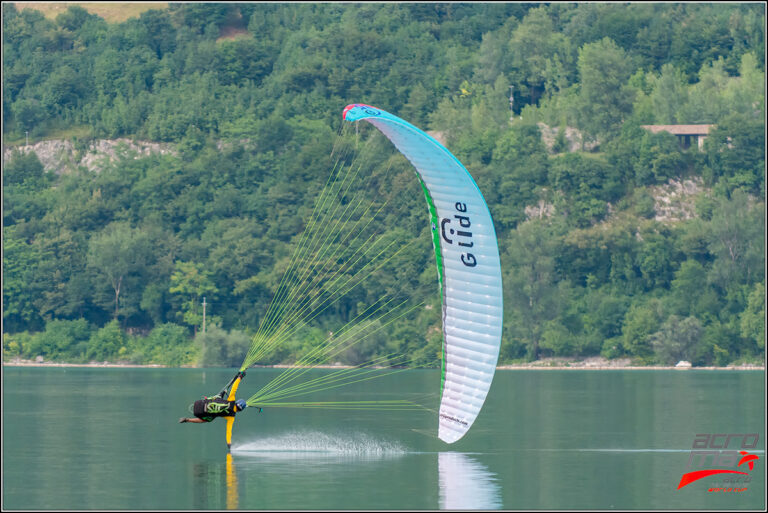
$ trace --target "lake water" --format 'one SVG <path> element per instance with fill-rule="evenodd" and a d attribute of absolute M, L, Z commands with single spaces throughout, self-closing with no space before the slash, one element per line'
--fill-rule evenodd
<path fill-rule="evenodd" d="M 193 400 L 216 393 L 235 373 L 230 369 L 41 368 L 3 367 L 2 509 L 350 509 L 763 509 L 765 505 L 765 375 L 763 371 L 648 370 L 499 370 L 484 408 L 470 432 L 457 443 L 448 446 L 436 438 L 437 422 L 435 412 L 295 409 L 249 409 L 236 417 L 231 454 L 227 453 L 222 419 L 209 424 L 177 424 Z M 727 474 L 715 475 L 676 489 L 687 467 L 694 437 L 701 434 L 759 434 L 759 442 L 749 452 L 758 456 L 742 492 L 709 492 L 710 487 L 723 487 Z M 424 399 L 426 393 L 436 407 L 439 370 L 416 370 L 326 393 L 325 400 Z M 250 369 L 237 396 L 246 398 L 279 373 L 279 369 Z M 728 448 L 739 450 L 738 440 Z"/>

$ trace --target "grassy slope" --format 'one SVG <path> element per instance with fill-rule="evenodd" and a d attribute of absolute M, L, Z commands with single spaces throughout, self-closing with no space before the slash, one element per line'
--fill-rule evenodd
<path fill-rule="evenodd" d="M 146 3 L 130 2 L 105 2 L 101 3 L 75 2 L 13 2 L 18 10 L 28 8 L 37 10 L 43 13 L 46 18 L 53 20 L 61 13 L 67 10 L 69 6 L 78 5 L 84 8 L 89 12 L 99 16 L 109 23 L 118 23 L 130 18 L 139 16 L 142 12 L 152 9 L 166 9 L 170 3 L 164 2 L 150 2 Z M 241 37 L 250 37 L 246 27 L 247 23 L 241 18 L 236 18 L 228 21 L 221 29 L 221 34 L 217 41 L 232 40 Z"/>
<path fill-rule="evenodd" d="M 112 23 L 125 21 L 127 18 L 137 17 L 143 12 L 152 9 L 164 9 L 168 7 L 168 2 L 152 2 L 148 3 L 130 2 L 105 2 L 101 3 L 77 2 L 15 2 L 16 8 L 20 10 L 25 8 L 29 8 L 41 11 L 46 18 L 53 19 L 59 14 L 67 10 L 69 6 L 77 5 L 82 7 L 91 13 L 99 16 L 107 21 Z"/>

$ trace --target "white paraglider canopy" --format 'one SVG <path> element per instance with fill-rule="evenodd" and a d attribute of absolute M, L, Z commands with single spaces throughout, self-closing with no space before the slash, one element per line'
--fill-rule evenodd
<path fill-rule="evenodd" d="M 443 300 L 443 362 L 438 437 L 448 443 L 453 443 L 466 434 L 478 415 L 489 391 L 498 359 L 502 327 L 502 283 L 497 239 L 488 207 L 477 185 L 465 167 L 442 145 L 423 131 L 403 120 L 380 109 L 362 104 L 351 104 L 344 109 L 344 120 L 352 122 L 364 119 L 381 131 L 414 166 L 424 189 L 430 213 L 438 274 Z"/>

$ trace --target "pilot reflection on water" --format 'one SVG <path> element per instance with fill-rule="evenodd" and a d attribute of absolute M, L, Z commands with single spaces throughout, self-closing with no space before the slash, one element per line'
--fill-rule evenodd
<path fill-rule="evenodd" d="M 227 485 L 226 498 L 226 509 L 238 509 L 238 488 L 237 477 L 231 453 L 228 452 L 226 456 L 226 481 Z"/>
<path fill-rule="evenodd" d="M 502 508 L 501 494 L 495 474 L 491 473 L 485 466 L 475 459 L 465 454 L 450 452 L 441 452 L 438 456 L 439 488 L 439 509 L 459 510 L 474 509 L 485 510 Z"/>
<path fill-rule="evenodd" d="M 222 467 L 221 462 L 196 463 L 193 467 L 193 474 L 196 482 L 193 509 L 221 509 L 224 502 L 227 509 L 238 509 L 239 505 L 238 483 L 236 470 L 231 453 L 227 453 L 225 463 Z M 226 485 L 222 491 L 222 484 Z"/>

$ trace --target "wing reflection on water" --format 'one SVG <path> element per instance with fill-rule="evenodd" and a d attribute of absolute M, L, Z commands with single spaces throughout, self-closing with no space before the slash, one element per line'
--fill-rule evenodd
<path fill-rule="evenodd" d="M 495 509 L 501 509 L 502 504 L 500 488 L 496 482 L 496 476 L 492 473 L 481 463 L 465 454 L 452 452 L 442 452 L 438 454 L 439 492 L 440 509 L 478 509 L 482 510 Z"/>

